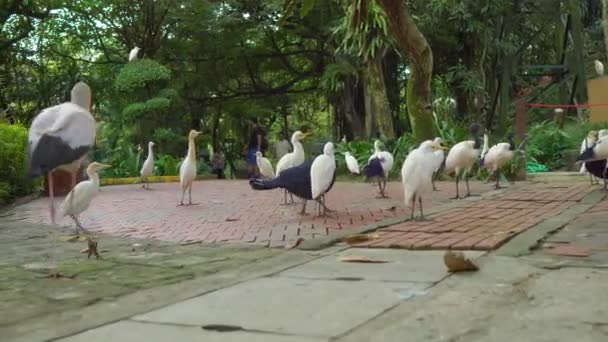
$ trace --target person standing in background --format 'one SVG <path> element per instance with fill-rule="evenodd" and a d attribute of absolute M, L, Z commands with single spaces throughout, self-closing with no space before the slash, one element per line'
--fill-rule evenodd
<path fill-rule="evenodd" d="M 290 152 L 291 152 L 291 145 L 287 138 L 286 134 L 285 133 L 281 133 L 280 135 L 280 139 L 276 142 L 274 146 L 275 152 L 275 158 L 278 160 L 286 154 Z"/>
<path fill-rule="evenodd" d="M 212 162 L 212 173 L 216 174 L 217 175 L 217 179 L 225 179 L 224 171 L 225 167 L 225 160 L 224 155 L 222 152 L 221 147 L 218 147 L 216 151 L 215 150 L 213 155 Z"/>
<path fill-rule="evenodd" d="M 264 153 L 267 147 L 267 142 L 265 138 L 265 133 L 263 129 L 257 124 L 256 124 L 251 135 L 248 146 L 247 155 L 248 177 L 249 178 L 259 177 L 259 171 L 257 167 L 256 154 L 257 151 Z"/>

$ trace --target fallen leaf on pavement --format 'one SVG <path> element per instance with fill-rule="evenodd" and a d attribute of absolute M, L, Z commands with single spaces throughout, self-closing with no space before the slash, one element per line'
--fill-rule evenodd
<path fill-rule="evenodd" d="M 386 263 L 389 261 L 378 259 L 373 259 L 366 256 L 356 256 L 352 255 L 350 256 L 343 256 L 338 258 L 339 261 L 344 262 L 369 263 Z"/>
<path fill-rule="evenodd" d="M 477 271 L 479 267 L 473 263 L 468 257 L 466 257 L 464 253 L 460 251 L 452 251 L 448 250 L 444 255 L 444 262 L 447 267 L 449 272 L 456 272 Z"/>
<path fill-rule="evenodd" d="M 298 238 L 298 239 L 292 242 L 285 245 L 285 249 L 293 249 L 299 246 L 304 240 L 304 238 Z"/>
<path fill-rule="evenodd" d="M 228 218 L 224 221 L 228 222 L 232 222 L 239 221 L 239 219 L 235 218 Z"/>
<path fill-rule="evenodd" d="M 349 244 L 355 244 L 368 241 L 373 240 L 380 238 L 380 235 L 377 233 L 372 233 L 370 234 L 360 234 L 350 235 L 343 238 L 343 242 L 345 242 Z"/>

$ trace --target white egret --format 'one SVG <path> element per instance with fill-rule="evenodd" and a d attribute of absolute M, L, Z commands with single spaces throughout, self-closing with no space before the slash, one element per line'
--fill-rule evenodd
<path fill-rule="evenodd" d="M 594 130 L 591 130 L 582 142 L 581 144 L 580 153 L 581 155 L 587 149 L 590 147 L 594 146 L 594 145 L 598 139 L 598 132 Z M 588 173 L 590 181 L 590 182 L 592 186 L 594 183 L 594 176 L 590 173 L 587 172 L 586 166 L 583 162 L 579 171 L 582 174 Z M 595 178 L 596 183 L 595 184 L 599 184 L 599 179 Z"/>
<path fill-rule="evenodd" d="M 256 151 L 256 162 L 262 176 L 268 178 L 273 178 L 275 175 L 272 165 L 268 159 L 264 157 L 263 156 L 262 152 L 258 151 L 257 153 Z"/>
<path fill-rule="evenodd" d="M 325 193 L 331 189 L 335 180 L 336 169 L 335 152 L 333 142 L 327 142 L 324 146 L 323 153 L 315 158 L 312 164 L 310 172 L 311 184 L 311 197 L 319 203 L 319 215 L 322 208 L 323 208 L 323 214 L 330 210 L 325 206 L 324 199 Z"/>
<path fill-rule="evenodd" d="M 148 179 L 148 177 L 152 176 L 154 172 L 154 157 L 153 148 L 155 145 L 155 143 L 151 141 L 148 144 L 148 154 L 147 158 L 144 163 L 140 172 L 141 178 L 142 176 L 143 183 L 142 187 L 147 190 L 150 190 Z"/>
<path fill-rule="evenodd" d="M 603 76 L 604 72 L 604 68 L 603 63 L 598 60 L 595 60 L 594 63 L 594 67 L 596 72 L 598 76 Z"/>
<path fill-rule="evenodd" d="M 424 218 L 422 202 L 423 198 L 429 196 L 432 191 L 432 180 L 434 169 L 433 156 L 435 151 L 444 149 L 441 145 L 435 141 L 427 140 L 420 144 L 418 148 L 409 153 L 405 160 L 401 170 L 402 182 L 404 193 L 404 199 L 406 207 L 411 205 L 411 219 L 414 219 L 414 212 L 416 200 L 419 202 L 420 219 Z"/>
<path fill-rule="evenodd" d="M 94 162 L 87 167 L 86 172 L 88 176 L 88 180 L 83 181 L 77 184 L 69 193 L 64 200 L 60 208 L 61 217 L 69 216 L 73 219 L 76 225 L 76 234 L 78 237 L 80 230 L 87 234 L 89 232 L 81 226 L 78 218 L 80 214 L 87 210 L 90 205 L 93 198 L 98 194 L 100 186 L 98 171 L 110 167 L 110 165 Z"/>
<path fill-rule="evenodd" d="M 456 175 L 456 195 L 452 199 L 456 199 L 460 198 L 459 193 L 459 180 L 461 171 L 463 171 L 462 175 L 465 179 L 467 191 L 466 197 L 470 196 L 470 192 L 468 180 L 468 176 L 472 167 L 480 156 L 481 140 L 478 135 L 480 128 L 478 124 L 472 124 L 470 127 L 470 132 L 474 140 L 468 140 L 457 143 L 451 148 L 446 158 L 445 171 L 448 173 L 454 171 Z"/>
<path fill-rule="evenodd" d="M 389 174 L 393 167 L 394 161 L 393 155 L 390 152 L 381 150 L 381 143 L 379 139 L 374 142 L 374 152 L 368 160 L 368 163 L 365 169 L 367 178 L 375 178 L 378 180 L 379 192 L 380 197 L 388 198 L 385 191 L 386 189 L 386 185 Z"/>
<path fill-rule="evenodd" d="M 50 206 L 49 207 L 51 222 L 55 224 L 55 215 L 53 185 L 53 172 L 58 169 L 69 172 L 72 176 L 72 189 L 76 184 L 76 178 L 82 162 L 95 143 L 96 129 L 96 122 L 90 112 L 91 108 L 91 90 L 87 84 L 80 82 L 73 87 L 71 94 L 71 102 L 64 103 L 42 110 L 33 121 L 29 131 L 28 146 L 28 154 L 29 178 L 47 174 L 48 182 Z"/>
<path fill-rule="evenodd" d="M 351 174 L 360 174 L 360 168 L 357 159 L 350 153 L 352 152 L 345 152 L 345 160 L 347 167 Z"/>
<path fill-rule="evenodd" d="M 180 204 L 177 206 L 184 206 L 184 200 L 186 189 L 189 193 L 189 201 L 188 205 L 195 205 L 192 201 L 191 193 L 192 191 L 192 186 L 197 174 L 197 166 L 196 151 L 195 140 L 202 132 L 191 130 L 188 136 L 188 150 L 186 158 L 183 161 L 180 167 L 180 184 L 182 191 L 182 196 Z"/>
<path fill-rule="evenodd" d="M 130 51 L 129 56 L 129 61 L 137 60 L 138 58 L 138 54 L 140 50 L 140 48 L 136 46 Z"/>
<path fill-rule="evenodd" d="M 480 167 L 488 169 L 495 175 L 496 179 L 495 188 L 500 189 L 499 179 L 500 181 L 500 169 L 514 158 L 514 152 L 516 148 L 513 140 L 514 136 L 514 133 L 508 133 L 508 143 L 499 143 L 494 145 L 484 154 L 482 156 L 480 160 Z M 484 138 L 484 151 L 487 147 L 487 134 Z"/>
<path fill-rule="evenodd" d="M 291 141 L 293 147 L 293 151 L 284 155 L 278 162 L 276 168 L 276 176 L 279 176 L 283 171 L 300 165 L 304 163 L 305 159 L 305 154 L 303 146 L 301 143 L 302 140 L 307 137 L 311 133 L 304 133 L 300 131 L 297 131 L 292 134 Z M 285 203 L 287 203 L 287 190 L 285 190 Z M 293 198 L 291 198 L 292 202 L 293 204 Z"/>

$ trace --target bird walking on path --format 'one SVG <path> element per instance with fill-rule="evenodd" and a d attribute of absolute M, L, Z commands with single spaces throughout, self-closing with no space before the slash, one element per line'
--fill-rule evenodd
<path fill-rule="evenodd" d="M 323 216 L 332 211 L 326 207 L 324 195 L 331 189 L 335 181 L 336 172 L 335 149 L 332 142 L 327 142 L 324 147 L 323 154 L 316 157 L 311 166 L 310 176 L 311 180 L 311 196 L 313 200 L 317 201 L 319 210 L 319 216 Z"/>
<path fill-rule="evenodd" d="M 419 203 L 420 217 L 422 221 L 424 217 L 422 202 L 423 198 L 430 196 L 433 188 L 432 179 L 436 164 L 433 156 L 436 151 L 446 149 L 436 140 L 434 141 L 428 140 L 420 144 L 418 148 L 409 153 L 405 160 L 401 170 L 402 182 L 404 193 L 404 199 L 406 207 L 411 205 L 411 217 L 412 221 L 414 218 L 416 199 Z"/>
<path fill-rule="evenodd" d="M 583 161 L 588 172 L 595 176 L 604 180 L 604 190 L 608 191 L 608 171 L 607 167 L 608 149 L 608 136 L 602 136 L 602 131 L 599 132 L 600 137 L 594 145 L 586 149 L 577 159 L 577 161 Z"/>
<path fill-rule="evenodd" d="M 374 142 L 374 153 L 371 155 L 365 168 L 366 177 L 369 179 L 377 179 L 379 190 L 379 198 L 388 198 L 386 191 L 386 186 L 389 173 L 392 169 L 394 162 L 394 157 L 390 152 L 381 150 L 381 143 L 379 139 Z"/>
<path fill-rule="evenodd" d="M 513 140 L 514 136 L 512 132 L 508 134 L 508 143 L 500 143 L 493 145 L 488 151 L 487 146 L 488 144 L 487 135 L 484 136 L 484 151 L 487 150 L 487 153 L 483 153 L 480 162 L 480 167 L 490 170 L 496 178 L 495 189 L 500 189 L 499 179 L 500 181 L 500 169 L 513 159 L 515 150 L 516 148 Z"/>
<path fill-rule="evenodd" d="M 189 196 L 189 203 L 186 205 L 197 205 L 196 203 L 192 203 L 192 198 L 191 194 L 192 190 L 192 186 L 197 174 L 197 166 L 196 151 L 195 140 L 202 132 L 191 130 L 188 136 L 188 150 L 186 158 L 183 161 L 180 167 L 180 185 L 182 192 L 182 197 L 179 206 L 185 206 L 184 201 L 186 190 L 188 190 Z"/>
<path fill-rule="evenodd" d="M 269 178 L 273 178 L 275 175 L 272 165 L 268 159 L 264 157 L 263 156 L 262 152 L 258 151 L 257 153 L 256 151 L 256 162 L 261 175 L 264 177 Z"/>
<path fill-rule="evenodd" d="M 147 190 L 150 190 L 148 179 L 148 177 L 152 176 L 154 172 L 154 157 L 153 148 L 155 145 L 155 143 L 150 141 L 148 145 L 148 154 L 147 158 L 144 163 L 140 172 L 141 177 L 143 182 L 142 187 Z"/>
<path fill-rule="evenodd" d="M 305 154 L 303 146 L 301 141 L 311 134 L 309 133 L 304 133 L 300 131 L 293 132 L 291 139 L 291 143 L 293 147 L 293 151 L 284 155 L 278 162 L 276 166 L 276 175 L 277 177 L 283 172 L 288 169 L 302 165 L 305 161 Z M 287 194 L 289 191 L 285 188 L 284 197 L 284 203 L 288 205 L 287 198 Z M 291 202 L 289 203 L 294 203 L 293 198 L 290 193 Z"/>
<path fill-rule="evenodd" d="M 345 160 L 348 169 L 351 174 L 360 174 L 360 168 L 357 159 L 350 153 L 352 152 L 345 152 Z"/>
<path fill-rule="evenodd" d="M 71 183 L 72 188 L 76 185 L 78 172 L 87 154 L 94 145 L 96 134 L 96 123 L 91 113 L 91 90 L 87 84 L 80 82 L 73 87 L 71 94 L 71 102 L 64 103 L 44 109 L 36 117 L 33 121 L 29 131 L 28 144 L 28 177 L 34 177 L 46 174 L 48 178 L 49 198 L 49 207 L 51 222 L 55 223 L 53 172 L 59 169 L 69 172 L 72 177 Z"/>
<path fill-rule="evenodd" d="M 455 172 L 456 194 L 452 199 L 457 199 L 461 198 L 459 194 L 459 180 L 463 171 L 462 176 L 465 180 L 467 192 L 464 197 L 468 197 L 471 196 L 468 179 L 471 169 L 478 159 L 480 155 L 480 150 L 482 142 L 479 136 L 480 126 L 476 123 L 471 125 L 469 130 L 473 139 L 462 141 L 454 145 L 450 150 L 446 158 L 445 167 L 446 172 Z"/>
<path fill-rule="evenodd" d="M 586 137 L 582 141 L 580 150 L 579 154 L 582 154 L 587 149 L 595 144 L 598 139 L 598 132 L 594 130 L 591 130 Z M 589 174 L 589 178 L 591 185 L 599 184 L 599 179 L 587 171 L 585 163 L 582 163 L 579 173 L 583 174 L 587 173 Z"/>
<path fill-rule="evenodd" d="M 89 233 L 81 224 L 78 217 L 82 213 L 88 209 L 93 199 L 99 192 L 100 185 L 98 172 L 111 166 L 110 165 L 94 162 L 88 165 L 86 172 L 89 179 L 77 184 L 69 193 L 64 200 L 60 209 L 62 214 L 61 217 L 70 216 L 76 224 L 76 236 L 79 236 L 81 231 L 88 235 Z"/>

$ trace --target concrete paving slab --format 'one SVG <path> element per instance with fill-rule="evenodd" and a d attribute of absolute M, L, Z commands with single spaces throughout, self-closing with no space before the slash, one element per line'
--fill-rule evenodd
<path fill-rule="evenodd" d="M 57 340 L 61 342 L 105 342 L 110 340 L 119 342 L 122 341 L 137 342 L 141 341 L 150 342 L 182 341 L 195 342 L 240 342 L 244 341 L 251 342 L 323 342 L 327 339 L 292 336 L 267 334 L 263 333 L 238 331 L 234 332 L 214 332 L 206 331 L 197 326 L 187 326 L 165 325 L 153 324 L 129 321 L 122 321 L 116 323 L 91 330 L 66 338 Z"/>
<path fill-rule="evenodd" d="M 138 321 L 195 325 L 221 324 L 241 327 L 247 330 L 258 330 L 284 334 L 308 336 L 312 333 L 316 336 L 337 336 L 383 312 L 401 301 L 402 293 L 408 289 L 414 290 L 423 290 L 428 284 L 416 283 L 388 283 L 368 281 L 342 281 L 299 279 L 278 276 L 257 279 L 186 301 L 172 305 L 162 309 L 134 317 Z"/>
<path fill-rule="evenodd" d="M 329 256 L 321 258 L 281 273 L 282 276 L 316 279 L 358 278 L 375 281 L 404 282 L 417 282 L 434 283 L 444 278 L 448 273 L 443 261 L 444 251 L 417 251 L 361 248 L 352 248 L 338 254 L 338 256 Z M 389 261 L 386 263 L 348 263 L 339 261 L 340 256 L 360 256 Z M 467 256 L 474 258 L 481 256 L 485 252 L 475 251 L 466 251 Z"/>

